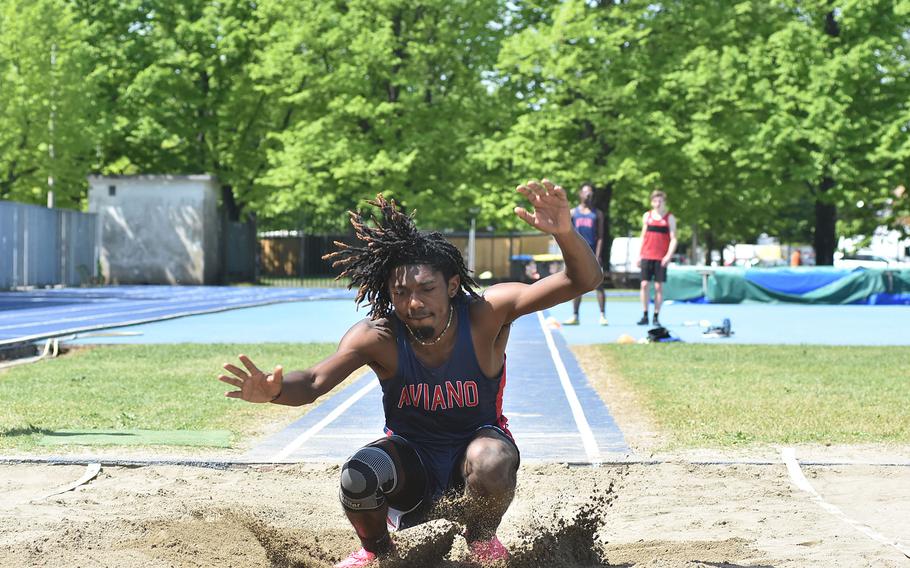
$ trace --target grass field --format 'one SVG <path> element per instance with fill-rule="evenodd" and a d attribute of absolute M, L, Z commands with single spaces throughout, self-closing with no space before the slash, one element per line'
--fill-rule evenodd
<path fill-rule="evenodd" d="M 824 347 L 678 344 L 621 346 L 612 344 L 583 347 L 592 350 L 607 373 L 617 375 L 636 395 L 645 412 L 651 415 L 673 447 L 720 447 L 753 443 L 835 443 L 910 442 L 910 347 Z M 308 366 L 335 350 L 333 344 L 262 344 L 253 346 L 185 344 L 94 347 L 74 351 L 60 358 L 0 371 L 0 449 L 31 450 L 45 433 L 66 429 L 230 430 L 235 441 L 258 434 L 266 423 L 288 421 L 301 414 L 301 409 L 240 403 L 222 396 L 228 386 L 216 380 L 223 362 L 233 361 L 240 348 L 265 369 L 279 362 L 289 369 Z"/>
<path fill-rule="evenodd" d="M 719 447 L 750 443 L 835 443 L 910 442 L 910 347 L 857 347 L 671 344 L 655 345 L 611 345 L 587 346 L 601 356 L 607 372 L 618 373 L 621 380 L 636 393 L 665 436 L 677 447 Z"/>
<path fill-rule="evenodd" d="M 0 371 L 0 449 L 30 450 L 46 432 L 67 429 L 230 430 L 235 440 L 245 438 L 265 422 L 301 415 L 301 409 L 270 405 L 253 405 L 224 397 L 223 393 L 232 388 L 216 379 L 224 362 L 239 364 L 236 359 L 240 349 L 262 368 L 270 369 L 279 362 L 287 369 L 305 368 L 334 351 L 335 344 L 261 344 L 253 346 L 214 344 L 182 344 L 178 345 L 137 345 L 100 347 L 75 350 L 60 358 Z"/>

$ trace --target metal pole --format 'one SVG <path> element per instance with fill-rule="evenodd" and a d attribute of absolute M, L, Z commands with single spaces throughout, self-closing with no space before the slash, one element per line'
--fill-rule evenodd
<path fill-rule="evenodd" d="M 51 47 L 50 56 L 51 78 L 52 84 L 50 106 L 50 114 L 48 126 L 49 134 L 49 143 L 48 147 L 49 157 L 49 166 L 47 202 L 47 208 L 51 209 L 55 206 L 54 183 L 53 173 L 55 164 L 54 139 L 55 121 L 55 114 L 56 108 L 54 82 L 54 69 L 56 65 L 56 44 L 52 42 Z"/>
<path fill-rule="evenodd" d="M 472 216 L 471 221 L 468 242 L 468 270 L 473 275 L 475 268 L 475 247 L 476 225 L 476 218 Z"/>

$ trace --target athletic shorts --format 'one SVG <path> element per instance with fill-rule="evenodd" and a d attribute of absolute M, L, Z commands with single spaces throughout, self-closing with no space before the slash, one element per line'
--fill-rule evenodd
<path fill-rule="evenodd" d="M 392 497 L 388 498 L 390 512 L 389 525 L 399 529 L 410 527 L 424 522 L 433 504 L 447 493 L 463 491 L 465 483 L 460 466 L 468 445 L 474 437 L 461 444 L 430 445 L 413 443 L 405 437 L 393 433 L 391 440 L 398 444 L 404 444 L 415 451 L 418 456 L 427 481 L 422 502 L 409 510 L 402 509 L 403 503 L 397 503 Z M 475 430 L 475 435 L 481 431 L 488 429 L 496 431 L 519 452 L 518 448 L 508 428 L 491 425 L 485 425 Z M 416 479 L 424 477 L 418 472 L 405 472 L 405 478 Z M 381 445 L 384 440 L 379 440 L 369 445 Z"/>
<path fill-rule="evenodd" d="M 666 266 L 662 265 L 661 260 L 641 259 L 641 281 L 649 281 L 653 279 L 656 282 L 666 282 Z"/>

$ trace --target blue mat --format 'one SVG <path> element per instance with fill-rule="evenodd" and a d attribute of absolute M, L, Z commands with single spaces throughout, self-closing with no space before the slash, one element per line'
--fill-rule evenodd
<path fill-rule="evenodd" d="M 819 269 L 813 270 L 776 269 L 778 270 L 751 270 L 745 271 L 745 279 L 767 289 L 789 294 L 803 294 L 821 288 L 850 275 L 851 270 L 839 269 L 823 270 Z"/>

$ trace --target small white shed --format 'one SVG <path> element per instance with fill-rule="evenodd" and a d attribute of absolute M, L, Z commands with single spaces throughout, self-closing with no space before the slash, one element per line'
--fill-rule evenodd
<path fill-rule="evenodd" d="M 106 282 L 113 284 L 151 284 L 196 285 L 217 283 L 220 272 L 220 250 L 219 246 L 220 220 L 218 205 L 220 187 L 212 175 L 140 175 L 136 176 L 89 176 L 89 211 L 98 214 L 101 269 Z"/>

